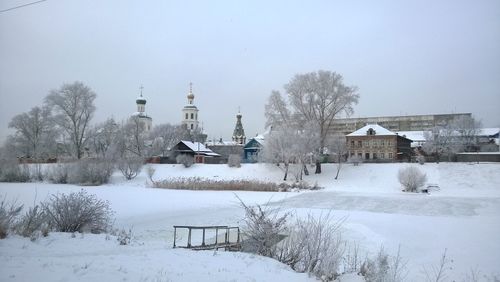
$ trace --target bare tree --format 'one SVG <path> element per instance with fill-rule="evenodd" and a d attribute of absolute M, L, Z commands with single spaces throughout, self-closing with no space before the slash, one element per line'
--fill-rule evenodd
<path fill-rule="evenodd" d="M 89 145 L 94 153 L 99 157 L 105 159 L 116 159 L 118 152 L 119 136 L 120 130 L 119 126 L 113 118 L 109 118 L 104 122 L 96 125 L 90 130 L 89 137 Z"/>
<path fill-rule="evenodd" d="M 174 146 L 180 141 L 183 136 L 185 132 L 182 127 L 177 125 L 172 125 L 168 123 L 164 124 L 160 124 L 154 127 L 150 134 L 150 139 L 153 140 L 152 149 L 152 154 L 157 155 L 166 156 L 170 149 Z"/>
<path fill-rule="evenodd" d="M 274 162 L 278 164 L 283 163 L 283 168 L 285 174 L 283 180 L 286 181 L 291 166 L 295 166 L 294 173 L 296 182 L 302 180 L 303 173 L 308 174 L 307 167 L 306 165 L 312 156 L 319 143 L 319 139 L 313 126 L 308 126 L 302 129 L 300 129 L 295 126 L 278 126 L 272 130 L 266 138 L 266 145 L 263 150 L 262 154 L 266 161 Z"/>
<path fill-rule="evenodd" d="M 36 159 L 43 155 L 47 156 L 54 152 L 56 133 L 52 125 L 50 110 L 46 107 L 42 108 L 38 107 L 34 107 L 28 112 L 19 114 L 13 117 L 9 124 L 9 127 L 15 129 L 15 133 L 14 138 L 16 146 L 19 150 L 23 151 L 26 156 Z"/>
<path fill-rule="evenodd" d="M 337 164 L 337 169 L 336 173 L 335 180 L 337 180 L 343 163 L 346 161 L 347 149 L 346 137 L 344 135 L 340 134 L 336 134 L 327 139 L 327 146 L 331 154 L 333 154 L 335 158 L 335 160 Z"/>
<path fill-rule="evenodd" d="M 302 74 L 297 74 L 284 87 L 287 93 L 288 99 L 288 104 L 278 91 L 273 91 L 266 109 L 267 124 L 273 126 L 277 123 L 287 121 L 289 123 L 303 124 L 307 122 L 316 124 L 320 140 L 318 148 L 318 154 L 323 154 L 326 143 L 326 139 L 333 125 L 333 121 L 342 114 L 349 116 L 353 113 L 352 105 L 357 104 L 359 96 L 356 87 L 344 85 L 342 76 L 334 72 L 319 70 L 321 71 Z M 315 173 L 321 173 L 321 163 L 319 158 L 316 159 L 316 169 Z"/>
<path fill-rule="evenodd" d="M 146 155 L 146 137 L 145 125 L 138 116 L 132 116 L 128 121 L 122 128 L 121 136 L 123 140 L 121 142 L 122 148 L 123 146 L 122 153 L 123 151 L 122 157 L 127 155 L 142 156 Z"/>
<path fill-rule="evenodd" d="M 481 122 L 471 117 L 460 116 L 456 118 L 452 121 L 452 128 L 454 128 L 460 140 L 459 140 L 464 150 L 469 152 L 478 150 L 477 145 L 478 145 L 478 141 L 477 137 L 480 131 L 481 126 Z"/>
<path fill-rule="evenodd" d="M 64 131 L 69 138 L 70 142 L 70 151 L 73 156 L 79 159 L 82 157 L 84 147 L 87 141 L 87 134 L 89 123 L 92 118 L 95 111 L 94 101 L 96 97 L 96 95 L 91 89 L 80 82 L 75 82 L 71 84 L 63 84 L 60 89 L 54 90 L 45 98 L 46 104 L 53 109 L 55 116 L 55 121 Z"/>
<path fill-rule="evenodd" d="M 288 176 L 289 169 L 290 163 L 292 163 L 294 158 L 292 148 L 294 140 L 294 129 L 287 127 L 279 127 L 270 132 L 266 139 L 266 145 L 263 149 L 261 156 L 267 161 L 278 164 L 282 163 L 283 165 L 284 175 L 283 180 L 286 181 Z"/>

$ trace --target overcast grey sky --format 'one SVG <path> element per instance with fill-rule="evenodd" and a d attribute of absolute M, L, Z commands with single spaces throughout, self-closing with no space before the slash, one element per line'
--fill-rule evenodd
<path fill-rule="evenodd" d="M 95 123 L 112 116 L 120 121 L 136 110 L 135 101 L 142 83 L 147 101 L 146 110 L 153 118 L 153 123 L 180 123 L 182 108 L 185 104 L 190 81 L 192 81 L 200 118 L 209 137 L 229 139 L 234 128 L 236 111 L 240 105 L 246 134 L 250 137 L 264 130 L 264 105 L 272 89 L 281 90 L 293 75 L 321 69 L 335 71 L 343 75 L 345 84 L 359 86 L 360 100 L 353 117 L 462 112 L 471 112 L 488 127 L 500 126 L 500 0 L 455 1 L 193 1 L 50 0 L 38 4 L 0 14 L 0 139 L 11 133 L 6 126 L 13 116 L 41 104 L 48 92 L 66 82 L 81 81 L 97 92 Z M 1 0 L 0 10 L 32 1 Z"/>

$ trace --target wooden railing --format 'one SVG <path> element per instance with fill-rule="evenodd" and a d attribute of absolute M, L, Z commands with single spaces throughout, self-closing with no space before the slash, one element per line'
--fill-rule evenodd
<path fill-rule="evenodd" d="M 223 248 L 230 251 L 237 250 L 241 250 L 241 238 L 240 231 L 239 227 L 217 226 L 174 226 L 174 235 L 173 248 L 185 248 L 197 250 L 203 250 L 218 249 Z M 187 229 L 188 232 L 186 246 L 177 246 L 177 229 Z M 200 245 L 192 245 L 192 240 L 193 230 L 202 230 L 202 241 Z M 215 230 L 215 243 L 207 243 L 206 235 L 208 230 Z M 231 241 L 230 235 L 232 234 L 231 230 L 236 233 L 236 241 Z M 223 236 L 223 238 L 219 239 L 219 236 Z"/>

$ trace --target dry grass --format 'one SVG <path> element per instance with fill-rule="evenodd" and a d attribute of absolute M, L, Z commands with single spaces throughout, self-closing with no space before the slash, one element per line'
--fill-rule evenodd
<path fill-rule="evenodd" d="M 197 177 L 181 178 L 175 178 L 152 182 L 152 187 L 157 188 L 187 190 L 202 190 L 225 191 L 246 191 L 269 192 L 285 192 L 294 189 L 319 189 L 316 185 L 312 186 L 304 182 L 300 183 L 300 185 L 283 183 L 279 184 L 272 182 L 267 182 L 252 180 L 213 180 Z"/>

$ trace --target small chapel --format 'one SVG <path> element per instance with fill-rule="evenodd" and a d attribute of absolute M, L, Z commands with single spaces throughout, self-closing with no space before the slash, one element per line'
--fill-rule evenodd
<path fill-rule="evenodd" d="M 188 93 L 187 97 L 188 103 L 182 110 L 183 117 L 182 118 L 182 123 L 181 121 L 182 126 L 191 131 L 194 131 L 198 130 L 199 126 L 198 115 L 199 110 L 198 109 L 194 104 L 194 100 L 195 96 L 193 93 L 192 87 L 192 83 L 190 83 L 189 93 Z"/>
<path fill-rule="evenodd" d="M 152 117 L 148 116 L 145 110 L 146 102 L 147 102 L 142 93 L 144 87 L 141 84 L 140 91 L 140 95 L 136 100 L 137 110 L 134 114 L 133 112 L 131 119 L 136 117 L 141 124 L 142 122 L 145 131 L 150 131 L 152 128 Z"/>

